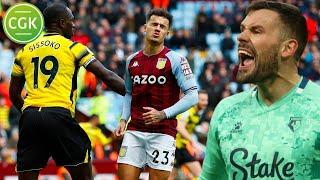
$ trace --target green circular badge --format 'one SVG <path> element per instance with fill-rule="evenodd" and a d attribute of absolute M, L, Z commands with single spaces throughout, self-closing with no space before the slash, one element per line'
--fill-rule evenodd
<path fill-rule="evenodd" d="M 44 20 L 42 14 L 39 9 L 35 6 L 31 4 L 27 3 L 19 3 L 9 8 L 5 15 L 4 19 L 3 20 L 3 26 L 5 33 L 6 34 L 8 38 L 17 43 L 24 44 L 25 44 L 34 40 L 41 34 L 44 26 Z"/>

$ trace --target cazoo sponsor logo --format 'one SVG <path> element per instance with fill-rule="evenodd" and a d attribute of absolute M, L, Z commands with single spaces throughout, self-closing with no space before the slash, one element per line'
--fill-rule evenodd
<path fill-rule="evenodd" d="M 153 84 L 157 83 L 161 85 L 166 83 L 166 78 L 165 76 L 161 76 L 157 77 L 153 75 L 144 75 L 138 76 L 140 75 L 134 75 L 136 76 L 131 76 L 131 78 L 133 82 L 133 84 Z"/>

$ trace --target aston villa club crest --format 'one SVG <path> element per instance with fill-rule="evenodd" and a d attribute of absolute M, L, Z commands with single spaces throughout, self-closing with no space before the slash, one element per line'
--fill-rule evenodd
<path fill-rule="evenodd" d="M 156 67 L 158 69 L 163 69 L 165 67 L 167 59 L 165 58 L 158 58 L 157 64 Z"/>
<path fill-rule="evenodd" d="M 120 148 L 119 155 L 121 157 L 122 157 L 126 156 L 127 150 L 127 146 L 123 146 Z"/>

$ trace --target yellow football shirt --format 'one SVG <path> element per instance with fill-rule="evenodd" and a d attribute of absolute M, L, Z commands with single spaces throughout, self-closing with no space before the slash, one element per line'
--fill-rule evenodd
<path fill-rule="evenodd" d="M 100 128 L 92 126 L 93 125 L 89 122 L 82 122 L 79 124 L 84 131 L 85 131 L 89 138 L 90 139 L 92 148 L 93 148 L 97 145 L 96 144 L 106 145 L 112 142 L 112 138 L 107 138 L 103 133 Z"/>
<path fill-rule="evenodd" d="M 12 76 L 24 76 L 26 80 L 26 85 L 27 95 L 24 101 L 23 109 L 29 106 L 42 107 L 63 107 L 69 109 L 73 115 L 74 114 L 76 97 L 77 73 L 80 66 L 86 66 L 95 59 L 93 54 L 87 47 L 80 43 L 74 42 L 56 33 L 47 33 L 33 42 L 29 43 L 20 50 L 16 56 L 16 57 L 12 72 Z"/>
<path fill-rule="evenodd" d="M 193 106 L 192 108 L 183 113 L 178 115 L 177 118 L 178 121 L 184 121 L 186 125 L 186 127 L 185 127 L 189 134 L 192 134 L 194 131 L 196 126 L 199 122 L 200 120 L 200 116 L 198 113 L 197 106 Z M 176 136 L 176 146 L 178 149 L 186 147 L 186 144 L 190 142 L 189 141 L 183 137 L 181 133 L 178 132 Z"/>

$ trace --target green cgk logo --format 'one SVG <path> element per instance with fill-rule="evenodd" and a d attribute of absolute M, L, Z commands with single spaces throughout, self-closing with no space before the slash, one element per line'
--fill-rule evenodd
<path fill-rule="evenodd" d="M 27 3 L 19 3 L 9 8 L 3 20 L 3 26 L 5 33 L 9 39 L 17 43 L 24 44 L 25 44 L 34 40 L 42 33 L 44 25 L 44 20 L 42 14 L 39 9 L 35 6 L 31 4 Z"/>

